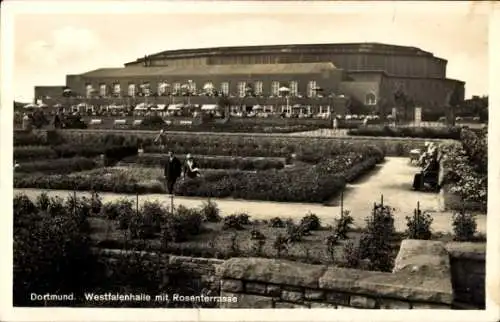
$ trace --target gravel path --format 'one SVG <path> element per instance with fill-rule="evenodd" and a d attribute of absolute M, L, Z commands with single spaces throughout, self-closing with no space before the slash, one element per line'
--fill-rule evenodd
<path fill-rule="evenodd" d="M 395 226 L 398 231 L 404 231 L 406 227 L 406 216 L 411 215 L 418 202 L 420 203 L 420 209 L 430 211 L 434 218 L 432 229 L 436 232 L 452 232 L 452 214 L 448 212 L 438 212 L 438 195 L 434 193 L 416 192 L 411 190 L 413 175 L 417 170 L 415 167 L 408 165 L 408 158 L 388 157 L 384 163 L 380 165 L 370 174 L 356 183 L 348 185 L 344 195 L 344 209 L 349 210 L 354 218 L 356 226 L 364 226 L 364 220 L 370 213 L 371 208 L 374 202 L 379 202 L 383 193 L 384 203 L 395 208 Z M 276 216 L 289 217 L 298 220 L 309 212 L 315 213 L 326 224 L 331 224 L 334 218 L 340 216 L 340 198 L 336 198 L 327 206 L 320 204 L 286 203 L 224 199 L 214 199 L 221 210 L 222 215 L 228 215 L 235 212 L 245 212 L 255 219 L 268 219 Z M 183 197 L 175 197 L 175 205 L 181 204 L 188 207 L 199 207 L 207 198 Z M 170 197 L 164 194 L 139 195 L 139 202 L 158 200 L 167 205 L 170 205 Z M 109 193 L 100 193 L 104 202 L 125 198 L 135 199 L 135 195 L 129 195 Z M 24 193 L 33 198 L 42 191 L 37 189 L 14 189 L 14 193 Z M 477 219 L 479 232 L 486 233 L 486 215 L 480 215 Z M 52 190 L 47 192 L 51 196 L 59 195 L 65 198 L 71 191 Z M 85 192 L 77 192 L 77 194 L 91 196 Z"/>

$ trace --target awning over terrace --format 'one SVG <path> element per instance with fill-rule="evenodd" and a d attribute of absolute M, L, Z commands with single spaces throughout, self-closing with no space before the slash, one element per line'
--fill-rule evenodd
<path fill-rule="evenodd" d="M 181 109 L 183 106 L 183 104 L 170 104 L 167 109 L 169 111 L 176 111 L 181 110 Z"/>
<path fill-rule="evenodd" d="M 145 103 L 141 103 L 137 105 L 136 106 L 134 109 L 135 110 L 147 110 L 147 107 Z"/>
<path fill-rule="evenodd" d="M 217 109 L 218 107 L 218 105 L 212 104 L 204 104 L 206 105 L 202 105 L 201 110 L 206 111 L 212 111 Z"/>

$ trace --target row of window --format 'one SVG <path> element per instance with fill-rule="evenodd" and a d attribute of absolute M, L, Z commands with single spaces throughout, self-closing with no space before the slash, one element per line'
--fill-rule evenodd
<path fill-rule="evenodd" d="M 162 83 L 158 84 L 157 93 L 161 95 L 169 92 L 178 93 L 182 91 L 197 92 L 196 83 L 192 81 L 186 84 L 175 83 L 171 86 L 166 83 Z M 257 95 L 263 95 L 263 81 L 257 81 L 252 83 L 242 82 L 238 82 L 237 87 L 238 96 L 243 97 L 251 93 Z M 295 96 L 298 95 L 298 81 L 292 81 L 287 83 L 288 87 L 285 86 L 278 81 L 273 81 L 271 84 L 271 95 L 278 96 L 283 91 L 285 87 L 289 95 Z M 119 83 L 114 83 L 111 88 L 112 93 L 108 92 L 108 85 L 104 84 L 99 84 L 99 96 L 106 96 L 109 94 L 121 94 L 121 87 Z M 309 81 L 307 87 L 307 96 L 312 97 L 316 96 L 318 87 L 316 81 Z M 132 83 L 128 85 L 127 94 L 130 96 L 134 96 L 139 93 L 137 85 Z M 230 82 L 221 82 L 219 91 L 226 95 L 229 95 Z M 139 86 L 140 91 L 146 95 L 152 94 L 149 83 L 140 84 Z M 207 93 L 217 90 L 212 82 L 207 82 L 204 85 L 202 90 Z M 95 91 L 92 85 L 88 84 L 86 87 L 86 96 L 91 97 Z"/>

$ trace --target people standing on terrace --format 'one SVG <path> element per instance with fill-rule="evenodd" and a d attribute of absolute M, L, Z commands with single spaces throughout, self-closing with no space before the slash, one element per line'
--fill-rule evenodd
<path fill-rule="evenodd" d="M 182 173 L 182 165 L 179 159 L 174 155 L 173 151 L 168 151 L 168 157 L 165 163 L 164 171 L 164 175 L 166 183 L 167 192 L 171 195 L 174 193 L 175 184 L 178 179 Z"/>

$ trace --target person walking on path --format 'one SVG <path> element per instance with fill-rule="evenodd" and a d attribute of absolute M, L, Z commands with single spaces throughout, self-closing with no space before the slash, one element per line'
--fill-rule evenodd
<path fill-rule="evenodd" d="M 161 151 L 163 153 L 167 144 L 167 139 L 166 132 L 163 130 L 165 129 L 161 129 L 159 134 L 158 134 L 154 140 L 154 143 L 160 145 Z"/>
<path fill-rule="evenodd" d="M 166 181 L 166 185 L 168 194 L 172 195 L 174 191 L 175 184 L 178 179 L 182 173 L 182 165 L 180 161 L 174 154 L 171 150 L 168 153 L 168 157 L 165 164 L 164 171 L 164 176 Z"/>

